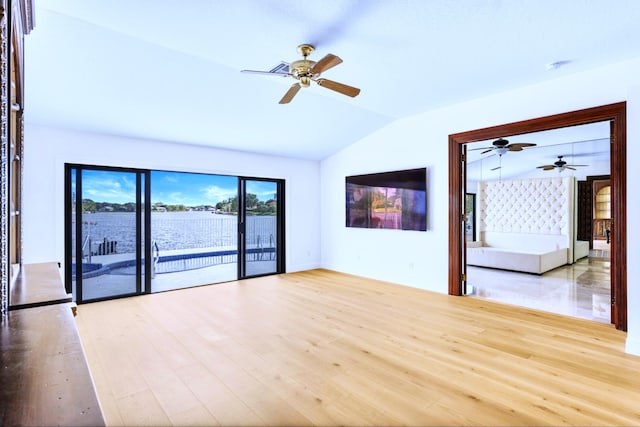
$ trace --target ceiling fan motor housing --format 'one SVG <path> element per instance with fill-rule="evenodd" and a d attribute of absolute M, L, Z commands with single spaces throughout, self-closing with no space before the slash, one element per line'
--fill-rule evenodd
<path fill-rule="evenodd" d="M 501 147 L 505 147 L 509 144 L 508 140 L 501 138 L 494 141 L 493 140 L 493 145 L 499 148 Z"/>
<path fill-rule="evenodd" d="M 297 51 L 306 58 L 308 56 L 312 53 L 313 53 L 315 49 L 313 45 L 307 44 L 302 44 L 297 47 Z"/>
<path fill-rule="evenodd" d="M 316 62 L 311 60 L 304 59 L 302 60 L 298 60 L 291 63 L 290 66 L 292 76 L 299 80 L 302 86 L 309 87 L 311 79 L 316 77 L 320 74 L 315 74 L 311 73 L 311 69 Z"/>

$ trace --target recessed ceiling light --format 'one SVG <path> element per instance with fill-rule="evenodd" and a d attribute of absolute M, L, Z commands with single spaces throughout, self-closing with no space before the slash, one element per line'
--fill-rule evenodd
<path fill-rule="evenodd" d="M 554 70 L 570 63 L 572 61 L 568 60 L 560 60 L 562 61 L 558 61 L 550 63 L 547 64 L 546 67 L 547 70 Z"/>

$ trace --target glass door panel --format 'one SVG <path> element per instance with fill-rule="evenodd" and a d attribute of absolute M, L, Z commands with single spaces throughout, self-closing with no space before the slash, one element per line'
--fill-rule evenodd
<path fill-rule="evenodd" d="M 473 206 L 469 206 L 468 203 L 472 200 L 467 193 L 467 167 L 466 163 L 467 149 L 466 145 L 462 145 L 462 155 L 460 160 L 462 164 L 461 168 L 462 176 L 461 183 L 462 187 L 461 192 L 463 212 L 465 212 L 462 218 L 462 229 L 464 232 L 461 236 L 461 244 L 462 248 L 461 255 L 461 278 L 463 294 L 468 295 L 473 293 L 473 286 L 468 283 L 467 272 L 467 252 L 466 254 L 468 238 L 467 233 L 469 224 L 475 224 L 475 220 L 473 217 Z M 469 215 L 470 211 L 472 215 Z"/>
<path fill-rule="evenodd" d="M 72 201 L 70 210 L 72 242 L 71 255 L 72 262 L 71 269 L 73 293 L 77 302 L 106 299 L 116 296 L 137 294 L 142 291 L 141 265 L 143 260 L 141 238 L 142 198 L 140 188 L 142 180 L 139 172 L 106 169 L 74 168 L 70 173 Z"/>
<path fill-rule="evenodd" d="M 240 188 L 242 202 L 240 206 L 241 217 L 240 238 L 242 242 L 242 259 L 240 271 L 240 278 L 284 272 L 284 268 L 282 244 L 282 208 L 283 182 L 276 180 L 242 179 Z"/>
<path fill-rule="evenodd" d="M 466 242 L 476 242 L 476 222 L 475 218 L 476 206 L 476 193 L 466 193 L 465 204 L 466 219 L 465 224 L 465 234 Z"/>
<path fill-rule="evenodd" d="M 65 286 L 66 292 L 76 296 L 76 270 L 80 268 L 83 261 L 81 252 L 75 253 L 78 246 L 76 239 L 77 235 L 77 226 L 76 201 L 77 197 L 76 188 L 78 169 L 74 167 L 67 167 L 65 170 L 65 182 L 67 190 L 65 194 L 66 217 L 65 224 L 65 252 L 67 255 L 65 258 Z"/>
<path fill-rule="evenodd" d="M 238 177 L 232 176 L 166 171 L 151 171 L 151 247 L 152 251 L 151 290 L 155 292 L 229 281 L 237 279 L 238 227 Z"/>

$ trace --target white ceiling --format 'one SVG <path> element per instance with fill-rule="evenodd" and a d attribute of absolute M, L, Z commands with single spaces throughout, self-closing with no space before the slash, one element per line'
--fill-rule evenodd
<path fill-rule="evenodd" d="M 282 0 L 36 0 L 35 28 L 25 39 L 26 94 L 25 113 L 27 122 L 102 133 L 171 141 L 316 160 L 324 158 L 400 118 L 450 104 L 640 56 L 640 1 L 634 0 L 441 0 L 330 0 L 313 2 Z M 316 60 L 331 52 L 345 61 L 322 75 L 327 78 L 361 88 L 361 94 L 353 99 L 316 85 L 303 89 L 289 105 L 277 104 L 293 79 L 240 73 L 241 69 L 268 70 L 280 62 L 300 59 L 295 47 L 302 43 L 314 44 L 317 51 L 309 58 Z M 560 68 L 548 70 L 546 65 L 558 61 L 571 61 Z"/>

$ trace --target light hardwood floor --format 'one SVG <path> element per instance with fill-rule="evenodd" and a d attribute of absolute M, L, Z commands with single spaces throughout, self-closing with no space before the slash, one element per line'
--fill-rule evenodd
<path fill-rule="evenodd" d="M 108 425 L 297 425 L 491 425 L 640 425 L 640 358 L 623 353 L 626 335 L 609 325 L 476 299 L 450 296 L 323 270 L 314 270 L 83 305 L 78 308 L 77 322 Z"/>

